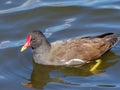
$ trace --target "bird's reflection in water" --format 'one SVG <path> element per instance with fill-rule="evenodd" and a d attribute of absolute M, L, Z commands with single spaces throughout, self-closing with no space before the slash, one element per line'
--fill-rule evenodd
<path fill-rule="evenodd" d="M 30 84 L 29 82 L 28 86 L 31 85 L 31 87 L 35 88 L 39 88 L 41 89 L 45 87 L 45 86 L 51 82 L 66 84 L 72 84 L 74 83 L 68 82 L 66 83 L 64 80 L 65 77 L 70 76 L 76 77 L 77 76 L 82 77 L 80 76 L 85 77 L 87 77 L 95 74 L 99 74 L 105 72 L 106 69 L 112 66 L 117 63 L 117 60 L 116 59 L 120 58 L 120 56 L 115 55 L 113 52 L 108 52 L 108 53 L 104 55 L 101 59 L 102 59 L 102 63 L 101 64 L 94 72 L 90 72 L 89 69 L 93 66 L 95 62 L 86 64 L 82 66 L 78 67 L 80 66 L 69 67 L 65 66 L 54 66 L 42 65 L 34 63 L 33 64 L 33 70 L 31 75 Z"/>

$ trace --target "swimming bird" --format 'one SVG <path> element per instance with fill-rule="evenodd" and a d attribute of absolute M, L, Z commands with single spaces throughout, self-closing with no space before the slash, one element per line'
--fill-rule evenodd
<path fill-rule="evenodd" d="M 40 31 L 31 31 L 33 32 L 29 33 L 26 39 L 26 43 L 24 45 L 21 49 L 21 53 L 22 52 L 28 48 L 31 47 L 33 52 L 33 58 L 35 63 L 47 65 L 71 65 L 84 64 L 91 61 L 98 59 L 109 50 L 119 41 L 119 37 L 113 37 L 113 34 L 115 33 L 106 33 L 94 36 L 79 37 L 70 39 L 57 41 L 50 43 L 49 43 L 44 34 Z"/>

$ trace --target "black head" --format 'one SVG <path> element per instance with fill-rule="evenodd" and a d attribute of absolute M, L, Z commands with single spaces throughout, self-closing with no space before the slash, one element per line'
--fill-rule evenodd
<path fill-rule="evenodd" d="M 41 46 L 42 45 L 46 45 L 46 46 L 50 45 L 43 33 L 40 31 L 33 31 L 27 36 L 26 41 L 26 43 L 25 44 L 21 50 L 22 51 L 23 51 L 29 47 L 31 46 L 33 50 L 34 49 L 35 49 Z"/>
<path fill-rule="evenodd" d="M 33 49 L 39 47 L 41 45 L 47 44 L 50 45 L 45 36 L 41 31 L 33 31 L 29 34 L 31 35 L 31 39 L 30 44 Z"/>
<path fill-rule="evenodd" d="M 30 33 L 31 37 L 30 45 L 33 49 L 39 47 L 45 39 L 45 37 L 42 32 L 38 31 L 33 31 Z"/>

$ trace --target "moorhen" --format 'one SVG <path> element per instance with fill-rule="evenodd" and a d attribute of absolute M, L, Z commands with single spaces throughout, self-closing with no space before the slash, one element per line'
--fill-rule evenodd
<path fill-rule="evenodd" d="M 44 35 L 41 31 L 33 31 L 27 36 L 25 45 L 22 47 L 21 52 L 25 50 L 26 49 L 31 46 L 31 47 L 33 51 L 33 58 L 35 63 L 47 65 L 69 65 L 84 64 L 91 61 L 95 60 L 99 58 L 109 50 L 119 41 L 119 37 L 112 37 L 114 33 L 107 33 L 95 36 L 92 36 L 82 37 L 70 39 L 58 41 L 51 43 L 50 44 Z"/>

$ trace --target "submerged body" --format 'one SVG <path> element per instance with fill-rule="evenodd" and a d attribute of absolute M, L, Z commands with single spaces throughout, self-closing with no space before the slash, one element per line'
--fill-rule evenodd
<path fill-rule="evenodd" d="M 36 31 L 32 31 L 34 32 L 30 33 L 30 44 L 32 48 L 33 52 L 33 58 L 35 62 L 35 63 L 47 65 L 70 65 L 83 64 L 99 58 L 113 46 L 115 45 L 115 43 L 119 40 L 118 36 L 117 38 L 114 38 L 112 37 L 113 33 L 106 33 L 101 35 L 93 36 L 86 37 L 76 38 L 65 40 L 57 41 L 50 44 L 45 37 L 42 32 Z"/>

